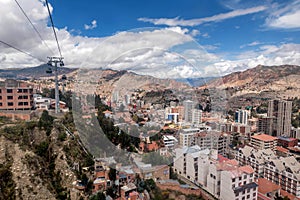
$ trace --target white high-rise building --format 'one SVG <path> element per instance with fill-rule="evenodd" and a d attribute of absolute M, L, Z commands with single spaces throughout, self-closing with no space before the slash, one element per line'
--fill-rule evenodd
<path fill-rule="evenodd" d="M 202 123 L 202 111 L 198 109 L 192 109 L 192 123 L 194 124 L 198 124 Z"/>
<path fill-rule="evenodd" d="M 184 110 L 184 118 L 185 122 L 192 122 L 192 111 L 194 108 L 194 101 L 188 100 L 187 100 L 183 102 Z"/>
<path fill-rule="evenodd" d="M 235 114 L 235 122 L 237 123 L 244 124 L 248 124 L 248 119 L 249 111 L 240 109 L 236 111 Z"/>

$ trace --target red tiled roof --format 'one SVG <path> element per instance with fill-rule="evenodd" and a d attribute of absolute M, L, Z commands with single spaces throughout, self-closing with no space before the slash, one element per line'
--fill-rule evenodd
<path fill-rule="evenodd" d="M 289 152 L 288 149 L 278 146 L 276 146 L 276 150 L 284 153 L 288 153 Z"/>
<path fill-rule="evenodd" d="M 269 135 L 263 134 L 259 134 L 261 135 L 254 135 L 250 137 L 252 138 L 266 142 L 273 141 L 277 140 L 277 138 Z"/>
<path fill-rule="evenodd" d="M 228 161 L 229 159 L 219 154 L 218 155 L 218 161 L 221 162 Z"/>
<path fill-rule="evenodd" d="M 285 197 L 286 196 L 291 200 L 300 200 L 300 198 L 297 197 L 292 194 L 291 194 L 286 191 L 281 189 L 280 192 L 281 196 Z"/>
<path fill-rule="evenodd" d="M 280 186 L 264 178 L 258 178 L 258 192 L 264 194 L 266 194 L 270 192 L 276 191 L 280 189 Z"/>
<path fill-rule="evenodd" d="M 239 170 L 244 172 L 248 174 L 254 173 L 254 169 L 250 166 L 248 165 L 243 166 L 239 167 Z"/>
<path fill-rule="evenodd" d="M 273 200 L 271 198 L 267 197 L 260 193 L 258 193 L 258 198 L 256 199 L 261 200 Z"/>
<path fill-rule="evenodd" d="M 233 159 L 234 160 L 228 160 L 223 162 L 219 162 L 216 166 L 218 171 L 219 170 L 233 170 L 237 168 L 238 166 L 238 161 L 237 161 Z"/>

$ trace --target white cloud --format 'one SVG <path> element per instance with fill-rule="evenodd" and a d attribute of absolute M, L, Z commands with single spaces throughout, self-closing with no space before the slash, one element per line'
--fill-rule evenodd
<path fill-rule="evenodd" d="M 289 44 L 273 45 L 265 45 L 260 47 L 258 51 L 243 52 L 238 56 L 236 60 L 225 60 L 220 62 L 216 62 L 213 66 L 219 70 L 221 74 L 228 74 L 235 71 L 246 70 L 246 69 L 255 67 L 258 65 L 265 65 L 269 66 L 286 64 L 299 65 L 300 63 L 300 44 L 287 43 Z"/>
<path fill-rule="evenodd" d="M 152 30 L 148 29 L 142 29 L 133 31 L 121 32 L 113 36 L 107 37 L 95 37 L 91 38 L 82 36 L 73 36 L 67 28 L 60 29 L 56 29 L 62 52 L 67 67 L 80 67 L 84 68 L 111 67 L 115 69 L 128 69 L 138 73 L 151 75 L 163 78 L 192 77 L 217 75 L 231 72 L 232 71 L 253 67 L 259 64 L 273 65 L 278 64 L 300 64 L 300 44 L 296 44 L 290 43 L 278 45 L 260 45 L 258 51 L 247 52 L 243 52 L 234 60 L 220 60 L 223 58 L 211 53 L 207 53 L 205 49 L 211 50 L 215 49 L 218 45 L 211 46 L 209 45 L 202 47 L 194 41 L 191 35 L 196 34 L 205 35 L 195 30 L 190 30 L 178 26 Z M 58 56 L 56 44 L 51 27 L 47 27 L 48 17 L 48 13 L 43 3 L 37 0 L 19 0 L 21 5 L 43 37 L 47 44 L 55 54 L 52 54 L 41 41 L 19 9 L 16 5 L 14 1 L 0 1 L 0 27 L 6 27 L 1 29 L 0 34 L 0 39 L 12 45 L 46 61 L 48 56 Z M 36 66 L 43 63 L 17 51 L 0 44 L 0 68 Z M 228 19 L 229 15 L 214 16 L 214 20 Z M 236 13 L 231 13 L 230 17 L 238 14 Z"/>
<path fill-rule="evenodd" d="M 262 44 L 264 44 L 258 41 L 255 41 L 244 45 L 241 45 L 240 48 L 250 47 L 257 46 Z"/>
<path fill-rule="evenodd" d="M 266 19 L 266 23 L 267 27 L 274 28 L 289 29 L 300 28 L 300 22 L 299 24 L 300 14 L 300 0 L 295 0 L 291 2 L 293 3 L 287 3 L 283 5 L 277 4 L 273 4 L 273 6 L 270 11 L 269 17 Z"/>
<path fill-rule="evenodd" d="M 157 25 L 179 26 L 196 26 L 204 23 L 213 22 L 217 22 L 236 17 L 255 13 L 260 12 L 266 10 L 266 7 L 262 6 L 256 6 L 258 7 L 254 7 L 245 9 L 239 9 L 228 12 L 215 15 L 208 17 L 186 20 L 178 18 L 180 17 L 172 18 L 161 18 L 157 19 L 145 18 L 141 18 L 137 19 L 140 21 L 147 22 Z"/>
<path fill-rule="evenodd" d="M 190 34 L 190 35 L 194 37 L 198 35 L 200 35 L 200 31 L 196 29 L 193 29 Z"/>
<path fill-rule="evenodd" d="M 90 25 L 84 24 L 85 31 L 86 30 L 91 30 L 97 27 L 97 21 L 95 20 L 93 20 Z"/>

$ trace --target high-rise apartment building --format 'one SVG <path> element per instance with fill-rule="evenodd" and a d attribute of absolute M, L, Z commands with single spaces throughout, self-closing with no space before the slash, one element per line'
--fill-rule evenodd
<path fill-rule="evenodd" d="M 194 124 L 198 124 L 202 123 L 202 111 L 198 109 L 192 109 L 192 123 Z"/>
<path fill-rule="evenodd" d="M 236 111 L 235 114 L 235 122 L 238 123 L 244 124 L 248 124 L 248 113 L 250 113 L 246 110 L 244 110 L 240 109 Z"/>
<path fill-rule="evenodd" d="M 272 122 L 272 126 L 271 135 L 276 136 L 288 136 L 290 135 L 291 127 L 291 119 L 292 107 L 292 103 L 291 101 L 279 100 L 270 100 L 268 106 L 268 117 L 272 117 L 273 118 Z"/>
<path fill-rule="evenodd" d="M 257 127 L 257 132 L 261 132 L 266 134 L 271 135 L 273 119 L 272 117 L 263 116 L 258 118 Z"/>
<path fill-rule="evenodd" d="M 184 118 L 185 122 L 192 122 L 192 113 L 193 115 L 192 111 L 194 108 L 194 104 L 195 106 L 194 102 L 190 100 L 187 100 L 183 102 L 184 110 Z"/>

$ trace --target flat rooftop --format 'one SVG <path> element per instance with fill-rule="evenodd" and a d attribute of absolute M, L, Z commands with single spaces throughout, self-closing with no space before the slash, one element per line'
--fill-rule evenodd
<path fill-rule="evenodd" d="M 278 136 L 278 139 L 290 142 L 298 140 L 295 138 L 286 137 L 282 136 Z"/>
<path fill-rule="evenodd" d="M 258 135 L 254 135 L 250 137 L 257 140 L 260 140 L 265 142 L 269 142 L 277 140 L 277 138 L 269 135 L 264 134 L 260 134 Z"/>

